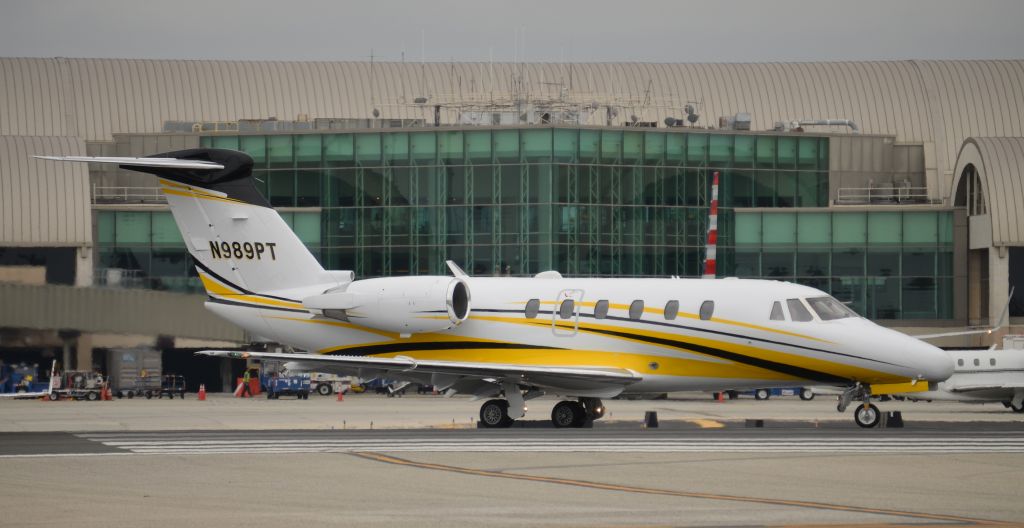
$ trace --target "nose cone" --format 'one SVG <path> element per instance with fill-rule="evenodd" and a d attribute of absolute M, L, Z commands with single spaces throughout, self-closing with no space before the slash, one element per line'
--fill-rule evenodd
<path fill-rule="evenodd" d="M 939 348 L 918 339 L 908 337 L 907 347 L 911 360 L 910 365 L 918 371 L 915 375 L 932 382 L 944 381 L 952 375 L 954 370 L 954 361 L 946 352 Z"/>

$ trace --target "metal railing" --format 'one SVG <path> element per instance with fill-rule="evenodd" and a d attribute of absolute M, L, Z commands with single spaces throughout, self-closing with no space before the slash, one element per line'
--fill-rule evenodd
<path fill-rule="evenodd" d="M 166 200 L 159 187 L 138 187 L 116 186 L 100 186 L 94 185 L 92 189 L 92 203 L 97 204 L 124 203 L 166 203 Z"/>
<path fill-rule="evenodd" d="M 836 204 L 842 205 L 857 204 L 922 204 L 933 203 L 937 201 L 929 197 L 927 187 L 914 187 L 884 186 L 882 187 L 850 188 L 838 188 L 837 193 Z"/>

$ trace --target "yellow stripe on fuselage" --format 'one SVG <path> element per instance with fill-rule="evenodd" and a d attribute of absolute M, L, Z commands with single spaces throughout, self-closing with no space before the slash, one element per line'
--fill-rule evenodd
<path fill-rule="evenodd" d="M 265 306 L 271 306 L 298 309 L 304 309 L 303 305 L 299 303 L 268 298 L 256 295 L 243 293 L 232 288 L 217 281 L 203 272 L 199 272 L 200 278 L 206 290 L 210 295 L 218 297 L 225 297 L 229 300 L 241 302 L 247 302 Z"/>

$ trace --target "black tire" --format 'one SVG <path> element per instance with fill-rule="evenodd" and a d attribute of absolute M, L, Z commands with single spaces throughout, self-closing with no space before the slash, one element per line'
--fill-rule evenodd
<path fill-rule="evenodd" d="M 577 427 L 581 427 L 586 419 L 586 412 L 583 406 L 579 402 L 571 401 L 562 401 L 555 405 L 552 411 L 551 418 L 552 423 L 555 428 Z"/>
<path fill-rule="evenodd" d="M 815 395 L 812 389 L 806 388 L 802 388 L 799 393 L 800 399 L 805 401 L 809 401 L 814 399 Z"/>
<path fill-rule="evenodd" d="M 152 399 L 153 395 L 154 394 L 150 391 L 147 391 L 145 394 L 146 399 Z"/>
<path fill-rule="evenodd" d="M 266 394 L 267 394 L 267 399 L 273 399 L 273 393 L 268 391 Z"/>
<path fill-rule="evenodd" d="M 46 397 L 51 401 L 58 401 L 60 397 L 59 393 L 52 392 Z"/>
<path fill-rule="evenodd" d="M 89 401 L 97 401 L 99 398 L 99 394 L 96 392 L 88 392 L 86 395 L 86 399 Z"/>
<path fill-rule="evenodd" d="M 856 407 L 854 411 L 854 418 L 857 425 L 863 428 L 874 428 L 879 424 L 881 416 L 879 409 L 873 404 L 869 404 L 866 406 L 862 404 Z"/>
<path fill-rule="evenodd" d="M 771 392 L 767 389 L 756 389 L 754 393 L 755 400 L 767 400 L 771 397 Z"/>
<path fill-rule="evenodd" d="M 738 391 L 732 390 L 728 390 L 730 391 L 726 391 L 726 396 L 727 394 L 728 399 L 733 400 L 738 399 L 739 395 Z"/>
<path fill-rule="evenodd" d="M 316 390 L 319 395 L 324 396 L 329 396 L 334 393 L 333 387 L 329 384 L 325 383 L 317 384 Z"/>
<path fill-rule="evenodd" d="M 1020 413 L 1024 412 L 1024 402 L 1022 402 L 1022 404 L 1018 406 L 1014 406 L 1012 402 L 1008 402 L 1008 406 L 1012 411 L 1016 413 Z"/>
<path fill-rule="evenodd" d="M 507 410 L 509 405 L 506 400 L 497 399 L 493 399 L 484 403 L 480 409 L 480 423 L 486 428 L 503 428 L 508 427 L 512 424 L 513 420 L 508 417 Z"/>
<path fill-rule="evenodd" d="M 128 399 L 133 399 L 135 395 L 135 392 L 130 390 L 126 392 L 126 395 Z"/>

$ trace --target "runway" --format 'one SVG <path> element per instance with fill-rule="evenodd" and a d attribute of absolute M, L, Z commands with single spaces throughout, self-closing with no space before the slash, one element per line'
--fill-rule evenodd
<path fill-rule="evenodd" d="M 426 431 L 422 430 L 354 431 L 196 431 L 83 433 L 32 433 L 0 435 L 0 458 L 62 456 L 143 455 L 273 454 L 387 452 L 499 452 L 522 453 L 544 452 L 633 453 L 762 453 L 917 454 L 1024 453 L 1024 432 L 1001 428 L 982 430 L 975 426 L 936 432 L 887 431 L 771 429 L 753 430 L 733 427 L 699 432 L 607 429 L 589 430 L 474 430 Z"/>

